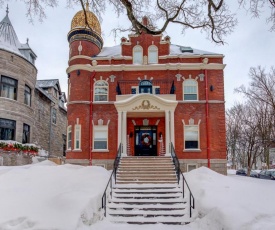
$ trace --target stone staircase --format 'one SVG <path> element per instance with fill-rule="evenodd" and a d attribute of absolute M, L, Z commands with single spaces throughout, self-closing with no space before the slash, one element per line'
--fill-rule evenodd
<path fill-rule="evenodd" d="M 117 172 L 116 183 L 113 187 L 111 196 L 107 205 L 107 211 L 108 219 L 113 222 L 120 223 L 145 224 L 153 224 L 157 223 L 170 224 L 186 224 L 190 222 L 187 200 L 183 199 L 182 189 L 178 185 L 173 163 L 171 157 L 122 157 Z"/>

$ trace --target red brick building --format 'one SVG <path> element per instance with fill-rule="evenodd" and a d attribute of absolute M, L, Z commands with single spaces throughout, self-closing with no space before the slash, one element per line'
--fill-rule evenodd
<path fill-rule="evenodd" d="M 68 36 L 70 51 L 68 72 L 68 100 L 67 163 L 101 165 L 110 169 L 121 142 L 124 156 L 170 156 L 169 146 L 171 142 L 174 146 L 183 170 L 187 171 L 203 165 L 225 174 L 226 166 L 225 119 L 224 93 L 223 55 L 195 49 L 190 47 L 172 44 L 169 36 L 142 34 L 131 34 L 126 38 L 121 38 L 121 44 L 113 47 L 103 47 L 100 23 L 92 11 L 87 13 L 89 25 L 91 29 L 85 26 L 84 15 L 83 11 L 79 11 L 73 18 Z M 145 17 L 143 22 L 146 26 L 147 21 Z"/>

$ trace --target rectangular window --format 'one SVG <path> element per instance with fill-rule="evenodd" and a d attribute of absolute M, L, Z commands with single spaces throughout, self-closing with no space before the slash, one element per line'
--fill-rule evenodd
<path fill-rule="evenodd" d="M 67 128 L 67 138 L 68 136 L 67 143 L 67 149 L 69 149 L 70 150 L 72 146 L 71 147 L 72 139 L 72 135 L 71 130 L 72 132 L 72 128 L 73 127 L 69 126 Z"/>
<path fill-rule="evenodd" d="M 23 144 L 28 143 L 30 143 L 30 126 L 26 124 L 23 124 L 23 131 L 22 142 Z"/>
<path fill-rule="evenodd" d="M 52 123 L 55 124 L 57 123 L 57 110 L 54 108 L 52 108 Z"/>
<path fill-rule="evenodd" d="M 4 97 L 9 98 L 15 100 L 17 99 L 17 83 L 18 81 L 14 79 L 7 77 L 3 76 L 1 77 L 0 88 L 0 93 L 1 97 Z"/>
<path fill-rule="evenodd" d="M 185 126 L 184 127 L 184 137 L 185 149 L 199 149 L 199 126 L 197 125 L 187 125 Z"/>
<path fill-rule="evenodd" d="M 31 88 L 26 85 L 25 84 L 24 99 L 24 103 L 29 106 L 31 106 Z"/>
<path fill-rule="evenodd" d="M 75 137 L 74 142 L 75 140 L 74 145 L 74 149 L 79 149 L 77 150 L 81 149 L 81 125 L 75 125 Z"/>
<path fill-rule="evenodd" d="M 108 150 L 108 126 L 106 125 L 102 125 L 98 126 L 94 126 L 94 149 Z"/>
<path fill-rule="evenodd" d="M 66 157 L 66 145 L 67 139 L 65 134 L 62 134 L 63 144 L 63 156 Z"/>
<path fill-rule="evenodd" d="M 15 140 L 16 121 L 7 119 L 1 119 L 0 117 L 0 140 Z"/>
<path fill-rule="evenodd" d="M 197 168 L 197 164 L 188 164 L 187 167 L 187 172 L 188 172 Z"/>

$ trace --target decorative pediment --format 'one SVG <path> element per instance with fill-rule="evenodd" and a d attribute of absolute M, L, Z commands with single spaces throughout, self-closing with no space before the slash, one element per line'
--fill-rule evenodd
<path fill-rule="evenodd" d="M 134 110 L 160 110 L 160 108 L 156 106 L 152 105 L 151 104 L 149 100 L 143 100 L 140 105 L 133 108 L 131 109 Z"/>

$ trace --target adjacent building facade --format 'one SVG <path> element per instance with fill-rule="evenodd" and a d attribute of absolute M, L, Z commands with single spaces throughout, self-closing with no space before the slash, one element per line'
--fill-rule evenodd
<path fill-rule="evenodd" d="M 7 9 L 5 18 L 0 23 L 0 140 L 13 140 L 22 143 L 34 143 L 47 151 L 54 156 L 64 156 L 66 145 L 67 112 L 65 107 L 66 99 L 65 93 L 61 92 L 58 79 L 50 80 L 37 80 L 37 70 L 35 66 L 36 55 L 30 47 L 28 43 L 24 44 L 20 43 L 9 18 Z"/>
<path fill-rule="evenodd" d="M 184 171 L 188 171 L 199 166 L 207 166 L 218 172 L 226 174 L 225 110 L 224 91 L 223 55 L 179 45 L 173 45 L 169 36 L 142 34 L 130 34 L 128 38 L 122 37 L 120 45 L 112 47 L 103 47 L 100 23 L 94 14 L 87 9 L 87 17 L 90 27 L 86 27 L 84 12 L 80 11 L 72 18 L 71 29 L 68 34 L 68 40 L 70 49 L 68 73 L 68 98 L 67 157 L 66 161 L 70 163 L 100 165 L 110 169 L 121 143 L 123 150 L 122 156 L 169 156 L 173 145 Z M 149 27 L 148 19 L 144 17 L 142 23 Z"/>

